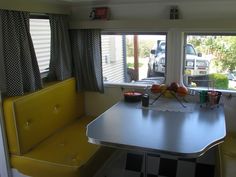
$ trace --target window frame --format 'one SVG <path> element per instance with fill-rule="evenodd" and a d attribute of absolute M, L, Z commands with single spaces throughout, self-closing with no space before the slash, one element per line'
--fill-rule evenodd
<path fill-rule="evenodd" d="M 167 42 L 168 36 L 168 31 L 141 31 L 123 30 L 102 30 L 101 32 L 101 36 L 104 35 L 165 35 L 166 41 L 166 45 L 165 52 L 166 50 L 165 57 L 166 57 L 165 60 L 166 64 L 165 65 L 166 70 L 165 68 L 164 84 L 166 82 L 167 68 L 168 67 L 167 64 L 168 57 L 167 56 L 168 46 L 167 48 L 168 40 Z M 123 88 L 133 88 L 131 89 L 140 88 L 146 88 L 146 87 L 151 85 L 148 84 L 139 84 L 135 83 L 135 84 L 131 82 L 129 83 L 122 82 L 118 83 L 112 82 L 105 82 L 103 81 L 104 86 L 107 87 L 114 87 L 121 86 Z"/>
<path fill-rule="evenodd" d="M 217 35 L 222 36 L 235 36 L 236 38 L 236 31 L 228 30 L 219 30 L 221 29 L 215 30 L 204 30 L 199 29 L 199 30 L 195 31 L 197 30 L 191 31 L 193 30 L 184 30 L 182 31 L 183 37 L 183 41 L 182 45 L 184 45 L 184 47 L 187 43 L 187 37 L 188 35 L 205 36 Z M 185 66 L 183 63 L 182 68 L 182 79 L 181 79 L 184 86 L 188 87 L 191 90 L 200 91 L 204 90 L 208 90 L 208 88 L 194 87 L 192 87 L 185 85 L 184 76 L 185 70 Z M 229 96 L 234 95 L 232 96 L 236 95 L 236 90 L 232 90 L 218 89 L 214 88 L 214 90 L 222 92 L 224 94 L 229 94 Z M 186 61 L 185 49 L 183 47 L 182 54 L 183 52 L 182 62 L 185 63 Z"/>

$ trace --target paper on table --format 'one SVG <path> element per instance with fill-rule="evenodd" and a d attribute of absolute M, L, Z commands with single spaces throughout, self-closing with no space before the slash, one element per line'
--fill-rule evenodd
<path fill-rule="evenodd" d="M 173 99 L 166 99 L 160 98 L 154 103 L 148 107 L 143 107 L 141 103 L 138 107 L 138 108 L 145 109 L 161 111 L 165 111 L 178 112 L 193 112 L 195 104 L 193 103 L 182 103 L 187 107 L 183 107 L 177 100 Z"/>

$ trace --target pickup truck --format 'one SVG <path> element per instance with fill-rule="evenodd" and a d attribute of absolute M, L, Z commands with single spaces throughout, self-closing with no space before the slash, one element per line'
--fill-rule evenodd
<path fill-rule="evenodd" d="M 209 73 L 209 60 L 205 58 L 203 58 L 201 53 L 197 53 L 192 44 L 186 44 L 185 49 L 186 58 L 185 61 L 185 74 L 188 75 L 205 75 Z M 148 74 L 147 72 L 148 77 L 159 76 L 164 76 L 165 74 L 165 68 L 166 58 L 165 60 L 166 52 L 166 42 L 161 40 L 158 40 L 156 45 L 154 49 L 151 50 L 151 53 L 149 58 L 148 67 Z"/>

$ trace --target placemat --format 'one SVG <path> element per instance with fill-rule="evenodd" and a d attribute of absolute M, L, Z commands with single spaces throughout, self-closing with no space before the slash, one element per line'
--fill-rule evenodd
<path fill-rule="evenodd" d="M 180 112 L 193 112 L 194 110 L 195 104 L 193 103 L 189 103 L 183 102 L 183 104 L 187 107 L 183 107 L 176 99 L 171 99 L 159 98 L 156 102 L 148 107 L 143 107 L 141 102 L 138 106 L 138 108 L 143 109 L 155 110 L 159 111 L 163 111 Z M 154 100 L 150 100 L 150 104 L 152 101 Z"/>

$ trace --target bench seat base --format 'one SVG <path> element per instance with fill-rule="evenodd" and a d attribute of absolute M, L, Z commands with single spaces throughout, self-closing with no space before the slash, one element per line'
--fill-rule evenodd
<path fill-rule="evenodd" d="M 41 177 L 92 177 L 95 172 L 101 167 L 104 162 L 112 153 L 114 149 L 106 148 L 102 147 L 88 143 L 88 140 L 86 136 L 86 125 L 94 119 L 90 117 L 83 117 L 74 122 L 60 131 L 51 136 L 38 145 L 32 150 L 25 154 L 20 156 L 16 155 L 11 155 L 11 163 L 13 168 L 15 168 L 22 173 L 28 175 L 28 176 Z"/>
<path fill-rule="evenodd" d="M 220 144 L 220 150 L 221 166 L 222 170 L 221 177 L 235 177 L 236 175 L 236 134 L 234 133 L 228 133 L 228 134 L 224 142 L 221 146 Z"/>

